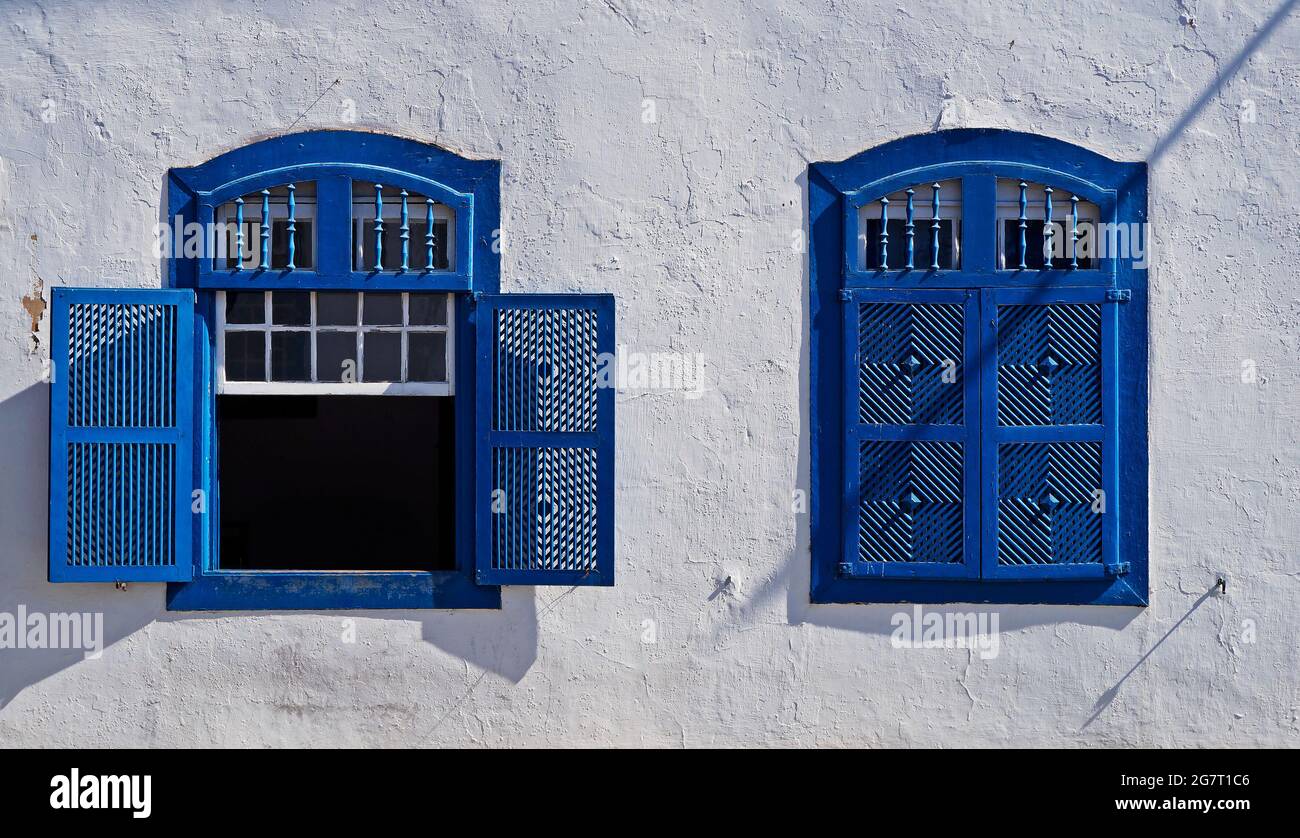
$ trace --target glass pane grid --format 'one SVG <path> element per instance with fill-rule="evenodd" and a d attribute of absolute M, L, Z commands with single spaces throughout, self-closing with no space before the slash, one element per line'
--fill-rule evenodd
<path fill-rule="evenodd" d="M 223 291 L 223 381 L 231 382 L 350 384 L 448 384 L 449 352 L 448 295 L 395 292 Z"/>

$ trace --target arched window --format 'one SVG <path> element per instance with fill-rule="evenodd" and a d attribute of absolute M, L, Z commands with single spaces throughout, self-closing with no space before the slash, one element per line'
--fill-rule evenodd
<path fill-rule="evenodd" d="M 466 159 L 435 146 L 386 135 L 346 131 L 313 131 L 254 143 L 168 175 L 168 222 L 159 233 L 170 289 L 56 289 L 53 310 L 55 381 L 52 404 L 50 577 L 55 581 L 169 581 L 168 607 L 178 609 L 497 607 L 502 584 L 613 584 L 613 391 L 599 371 L 614 353 L 613 300 L 609 295 L 499 293 L 499 163 Z"/>
<path fill-rule="evenodd" d="M 1144 164 L 1117 163 L 1081 148 L 1039 136 L 992 130 L 957 130 L 901 139 L 839 163 L 815 163 L 810 170 L 812 445 L 812 595 L 815 602 L 1028 602 L 1146 604 L 1146 174 Z"/>

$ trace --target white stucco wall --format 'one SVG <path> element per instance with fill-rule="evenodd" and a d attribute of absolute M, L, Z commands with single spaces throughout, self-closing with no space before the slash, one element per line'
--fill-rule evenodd
<path fill-rule="evenodd" d="M 809 606 L 808 516 L 790 513 L 791 494 L 808 483 L 806 261 L 791 239 L 805 225 L 805 166 L 935 127 L 994 126 L 1042 132 L 1127 161 L 1145 159 L 1281 1 L 819 3 L 511 2 L 136 2 L 8 2 L 0 13 L 0 612 L 104 611 L 109 646 L 97 661 L 75 651 L 0 650 L 0 746 L 337 744 L 638 745 L 1300 744 L 1300 422 L 1296 207 L 1300 205 L 1300 20 L 1285 21 L 1152 166 L 1150 215 L 1159 250 L 1151 271 L 1151 607 L 1000 607 L 1000 654 L 891 648 L 893 606 Z M 618 585 L 611 589 L 506 589 L 501 612 L 178 614 L 165 611 L 163 586 L 49 585 L 46 580 L 48 311 L 33 330 L 29 314 L 55 285 L 159 286 L 161 269 L 150 252 L 167 170 L 292 127 L 374 127 L 503 161 L 504 290 L 607 291 L 617 294 L 619 338 L 634 350 L 703 353 L 708 392 L 693 401 L 671 392 L 623 393 L 618 403 Z M 356 619 L 357 643 L 342 643 L 343 618 Z M 1226 595 L 1207 594 L 1219 575 L 1229 580 Z M 1248 359 L 1259 377 L 1242 383 Z"/>

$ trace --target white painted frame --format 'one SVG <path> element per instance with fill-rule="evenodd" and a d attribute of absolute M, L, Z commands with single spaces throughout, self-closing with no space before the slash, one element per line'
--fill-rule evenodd
<path fill-rule="evenodd" d="M 446 323 L 441 325 L 409 325 L 410 295 L 417 292 L 375 292 L 380 293 L 400 293 L 402 302 L 402 326 L 363 325 L 365 292 L 351 292 L 358 296 L 356 325 L 317 325 L 317 291 L 301 292 L 310 294 L 310 324 L 305 326 L 272 325 L 272 291 L 263 291 L 264 322 L 260 324 L 228 324 L 225 319 L 226 291 L 218 291 L 217 296 L 217 392 L 221 394 L 244 395 L 379 395 L 402 396 L 454 396 L 455 358 L 454 295 L 446 293 Z M 409 335 L 413 333 L 445 333 L 445 367 L 447 379 L 441 382 L 357 382 L 318 381 L 316 335 L 323 332 L 357 332 L 357 375 L 364 378 L 364 342 L 361 332 L 399 333 L 401 337 L 401 376 L 404 380 L 408 373 Z M 271 335 L 276 332 L 304 332 L 310 334 L 312 382 L 271 382 Z M 228 381 L 226 377 L 226 336 L 228 332 L 259 332 L 264 334 L 264 381 Z"/>

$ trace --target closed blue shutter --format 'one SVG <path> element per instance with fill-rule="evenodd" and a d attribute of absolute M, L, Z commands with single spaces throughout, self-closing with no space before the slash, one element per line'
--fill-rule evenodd
<path fill-rule="evenodd" d="M 193 489 L 193 291 L 183 290 L 54 289 L 52 311 L 52 377 L 50 431 L 50 496 L 49 577 L 51 582 L 184 581 L 192 576 L 191 493 Z"/>
<path fill-rule="evenodd" d="M 853 290 L 844 293 L 845 361 L 845 434 L 844 553 L 839 572 L 844 577 L 945 578 L 978 578 L 981 569 L 978 557 L 979 509 L 979 430 L 977 346 L 979 298 L 970 291 L 883 291 Z"/>
<path fill-rule="evenodd" d="M 1117 303 L 1106 289 L 1019 290 L 1000 289 L 983 291 L 986 355 L 993 356 L 986 365 L 983 412 L 984 501 L 984 572 L 985 578 L 1035 580 L 1098 578 L 1125 572 L 1117 557 L 1117 434 L 1116 419 Z"/>
<path fill-rule="evenodd" d="M 609 585 L 614 584 L 613 535 L 614 379 L 614 300 L 610 295 L 483 295 L 477 303 L 477 444 L 476 457 L 477 581 L 482 584 Z"/>

